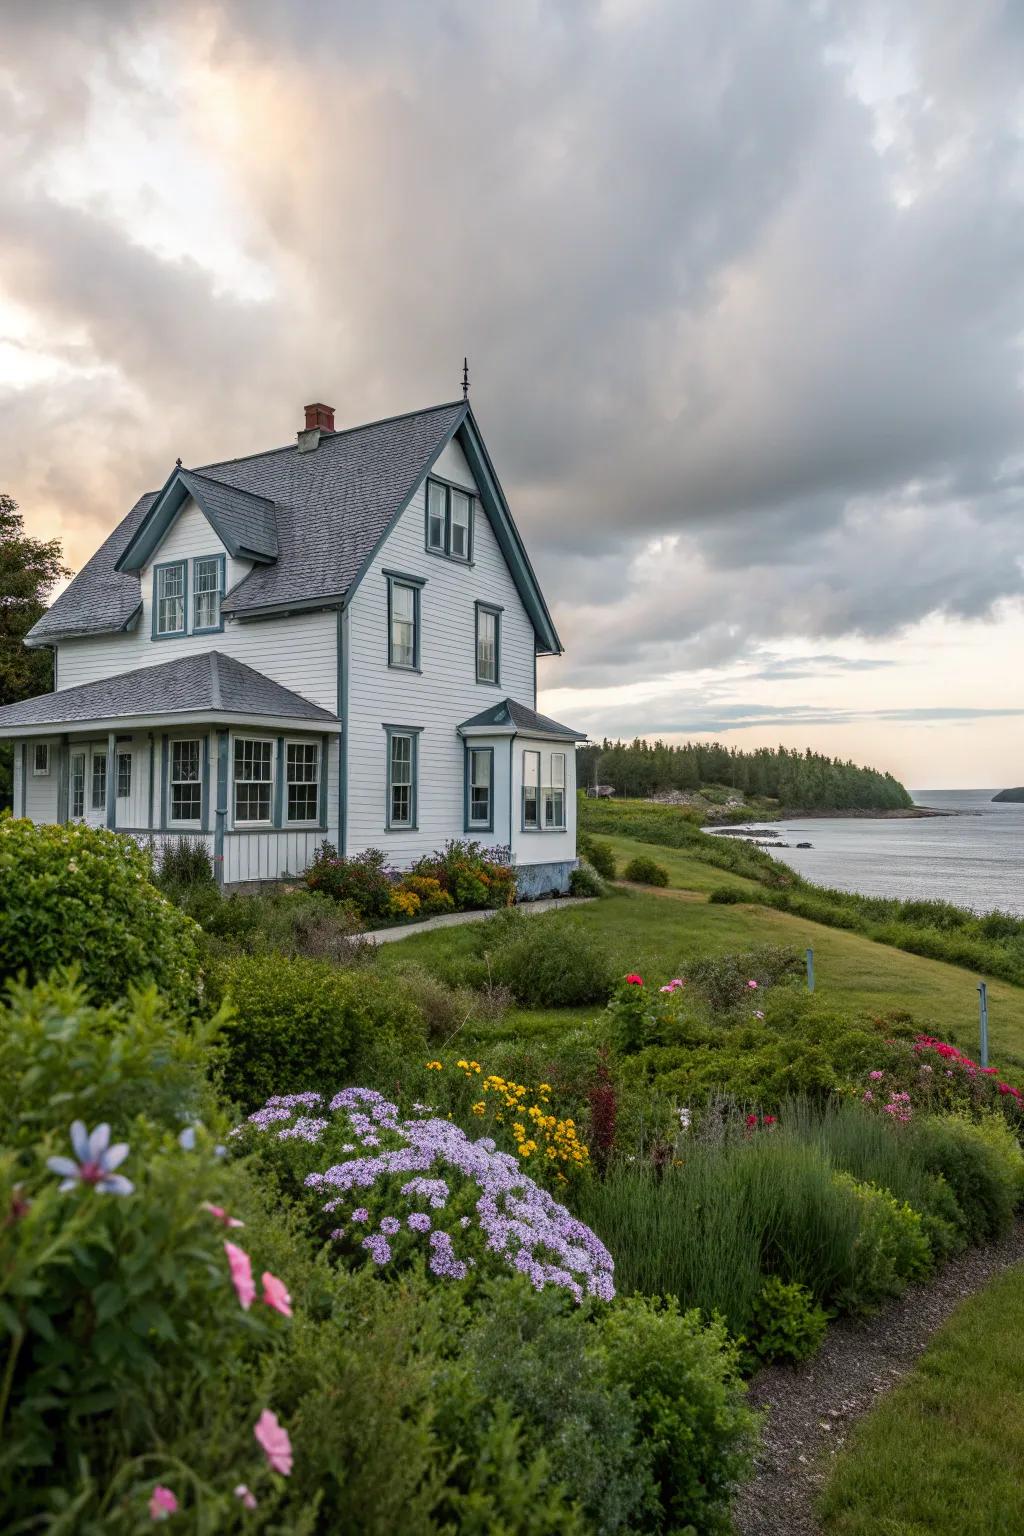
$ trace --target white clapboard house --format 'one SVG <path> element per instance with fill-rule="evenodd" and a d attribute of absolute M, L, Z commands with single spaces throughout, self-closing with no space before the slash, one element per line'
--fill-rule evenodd
<path fill-rule="evenodd" d="M 224 885 L 301 874 L 325 838 L 346 855 L 379 846 L 398 869 L 456 837 L 509 846 L 523 896 L 564 889 L 575 860 L 575 743 L 582 735 L 536 712 L 536 657 L 561 653 L 560 641 L 471 409 L 465 400 L 338 431 L 331 407 L 306 406 L 306 426 L 288 446 L 190 470 L 177 463 L 159 492 L 144 495 L 29 634 L 28 645 L 54 649 L 55 692 L 0 709 L 0 737 L 14 741 L 14 813 L 37 822 L 84 821 L 157 841 L 202 837 Z"/>

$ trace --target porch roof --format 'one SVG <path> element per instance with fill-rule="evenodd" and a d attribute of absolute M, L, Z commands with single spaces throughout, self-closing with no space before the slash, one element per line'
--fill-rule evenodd
<path fill-rule="evenodd" d="M 507 697 L 463 722 L 457 729 L 463 734 L 485 734 L 508 735 L 523 734 L 540 737 L 558 737 L 585 742 L 586 735 L 543 715 L 511 698 Z"/>
<path fill-rule="evenodd" d="M 135 720 L 194 719 L 202 717 L 300 721 L 323 726 L 338 723 L 338 717 L 232 657 L 214 649 L 32 698 L 0 708 L 0 738 L 39 733 L 45 728 Z"/>

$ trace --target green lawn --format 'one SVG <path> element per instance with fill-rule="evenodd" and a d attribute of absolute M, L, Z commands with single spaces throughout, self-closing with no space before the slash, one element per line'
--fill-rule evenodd
<path fill-rule="evenodd" d="M 707 893 L 716 888 L 725 886 L 744 891 L 754 891 L 758 889 L 756 882 L 708 864 L 688 853 L 668 847 L 644 843 L 624 837 L 600 834 L 599 842 L 608 844 L 613 851 L 620 874 L 629 861 L 638 855 L 653 859 L 669 872 L 671 888 Z"/>
<path fill-rule="evenodd" d="M 957 1309 L 931 1343 L 911 1375 L 862 1422 L 839 1457 L 821 1502 L 825 1536 L 1009 1536 L 1024 1529 L 1021 1476 L 1024 1465 L 1024 1268 L 1017 1267 Z"/>
<path fill-rule="evenodd" d="M 620 889 L 607 898 L 570 913 L 531 917 L 530 922 L 559 923 L 582 922 L 598 931 L 620 971 L 635 970 L 656 982 L 684 973 L 687 959 L 697 954 L 737 951 L 765 942 L 814 949 L 817 990 L 849 1008 L 879 1013 L 905 1009 L 922 1028 L 975 1050 L 977 1042 L 977 978 L 966 970 L 891 948 L 860 936 L 757 905 L 712 905 L 702 900 L 683 900 L 669 892 L 656 894 Z M 474 925 L 413 935 L 397 944 L 382 946 L 380 965 L 400 970 L 415 963 L 444 975 L 479 942 Z M 989 987 L 990 1049 L 994 1061 L 1024 1058 L 1024 989 L 994 981 Z M 539 1033 L 593 1017 L 595 1009 L 542 1014 L 517 1013 L 503 1022 L 499 1033 Z M 657 849 L 658 858 L 668 867 L 673 850 Z M 674 855 L 681 865 L 687 862 L 684 855 Z"/>

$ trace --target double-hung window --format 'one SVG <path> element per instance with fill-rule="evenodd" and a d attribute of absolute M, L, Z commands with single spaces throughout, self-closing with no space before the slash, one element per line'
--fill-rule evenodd
<path fill-rule="evenodd" d="M 421 612 L 420 593 L 424 583 L 421 578 L 403 577 L 395 573 L 386 573 L 388 588 L 388 663 L 390 667 L 416 671 L 420 666 L 420 616 Z"/>
<path fill-rule="evenodd" d="M 70 764 L 70 814 L 73 820 L 83 818 L 85 811 L 86 756 L 84 752 L 76 752 L 71 755 Z"/>
<path fill-rule="evenodd" d="M 221 628 L 221 605 L 224 583 L 224 558 L 219 555 L 194 558 L 193 565 L 193 632 L 216 631 Z"/>
<path fill-rule="evenodd" d="M 33 776 L 47 776 L 50 772 L 50 750 L 49 743 L 35 743 L 33 757 Z"/>
<path fill-rule="evenodd" d="M 177 562 L 156 566 L 154 576 L 154 621 L 153 632 L 155 636 L 183 635 L 186 631 L 186 561 Z"/>
<path fill-rule="evenodd" d="M 418 730 L 400 727 L 387 727 L 387 829 L 415 829 L 417 812 Z"/>
<path fill-rule="evenodd" d="M 103 810 L 106 806 L 107 765 L 105 753 L 94 752 L 92 756 L 91 795 L 91 806 L 93 810 Z"/>
<path fill-rule="evenodd" d="M 316 822 L 319 815 L 320 748 L 318 743 L 303 743 L 291 742 L 286 745 L 287 822 Z"/>
<path fill-rule="evenodd" d="M 436 480 L 428 480 L 426 500 L 426 535 L 425 542 L 427 550 L 464 563 L 472 561 L 474 498 L 469 492 Z"/>
<path fill-rule="evenodd" d="M 563 830 L 565 826 L 565 779 L 566 757 L 565 752 L 553 752 L 550 756 L 550 784 L 543 789 L 543 825 L 545 830 Z"/>
<path fill-rule="evenodd" d="M 117 799 L 126 799 L 130 797 L 131 793 L 132 763 L 132 752 L 119 752 L 116 759 L 117 775 Z"/>
<path fill-rule="evenodd" d="M 523 752 L 523 830 L 537 830 L 540 826 L 540 751 L 528 750 Z"/>
<path fill-rule="evenodd" d="M 466 830 L 493 830 L 493 776 L 494 748 L 468 748 L 466 755 Z"/>
<path fill-rule="evenodd" d="M 477 602 L 476 609 L 475 657 L 476 682 L 497 685 L 500 681 L 500 635 L 501 609 Z"/>
<path fill-rule="evenodd" d="M 169 820 L 174 823 L 200 823 L 202 816 L 202 790 L 201 741 L 197 739 L 181 739 L 170 742 L 169 785 Z"/>
<path fill-rule="evenodd" d="M 272 820 L 274 742 L 268 739 L 237 737 L 234 742 L 234 824 L 270 824 Z"/>

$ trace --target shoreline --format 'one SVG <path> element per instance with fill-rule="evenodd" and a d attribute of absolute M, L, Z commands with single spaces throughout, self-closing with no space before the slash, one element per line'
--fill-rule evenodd
<path fill-rule="evenodd" d="M 947 818 L 980 813 L 916 806 L 903 808 L 883 810 L 850 809 L 842 810 L 814 810 L 810 811 L 788 810 L 744 822 L 710 821 L 704 823 L 701 830 L 723 834 L 753 838 L 759 832 L 767 833 L 768 828 L 784 821 L 800 822 L 810 820 L 906 820 Z"/>

